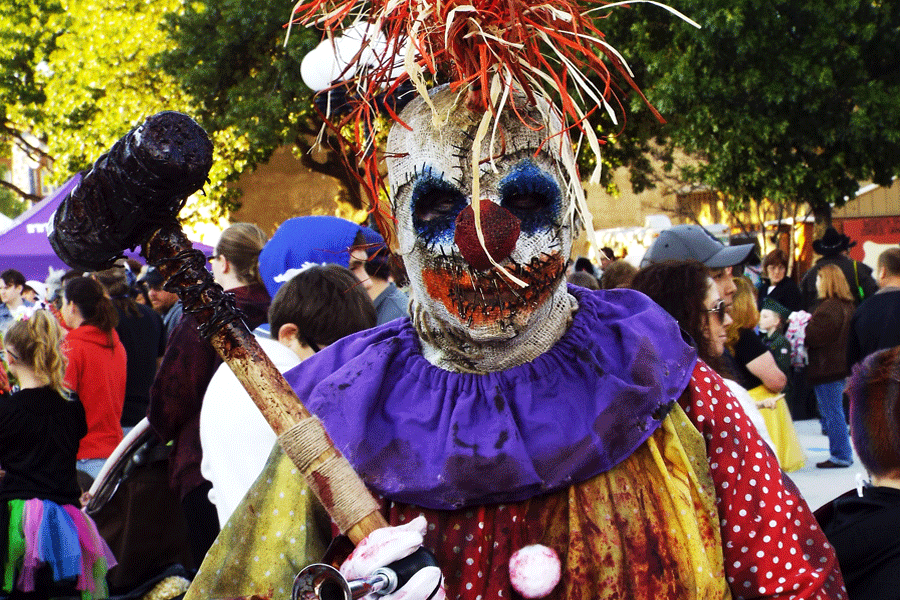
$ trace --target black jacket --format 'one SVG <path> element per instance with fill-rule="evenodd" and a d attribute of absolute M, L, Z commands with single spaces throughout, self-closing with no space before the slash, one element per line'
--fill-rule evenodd
<path fill-rule="evenodd" d="M 878 350 L 891 348 L 900 344 L 900 288 L 885 288 L 863 302 L 856 310 L 851 321 L 848 344 L 848 364 L 851 368 L 855 364 L 870 354 Z"/>
<path fill-rule="evenodd" d="M 830 543 L 834 546 L 850 600 L 900 600 L 900 587 L 896 576 L 900 569 L 900 490 L 886 487 L 865 487 L 861 498 L 855 489 L 845 493 L 816 511 L 815 515 Z"/>
<path fill-rule="evenodd" d="M 80 441 L 87 433 L 85 411 L 80 401 L 66 399 L 48 387 L 21 390 L 0 402 L 0 465 L 5 472 L 0 487 L 0 500 L 35 498 L 79 506 L 80 491 L 76 476 L 76 457 Z"/>
<path fill-rule="evenodd" d="M 121 421 L 122 427 L 133 427 L 146 416 L 149 399 L 149 390 L 154 380 L 157 368 L 157 360 L 163 356 L 166 348 L 166 337 L 162 319 L 158 313 L 148 306 L 135 303 L 139 315 L 127 314 L 121 307 L 117 306 L 119 320 L 116 330 L 126 351 L 127 367 L 126 392 Z"/>
<path fill-rule="evenodd" d="M 779 283 L 775 285 L 771 292 L 769 292 L 770 281 L 763 278 L 758 288 L 758 306 L 762 308 L 764 299 L 768 297 L 778 302 L 792 312 L 800 311 L 802 307 L 800 288 L 794 280 L 788 277 L 784 277 Z"/>

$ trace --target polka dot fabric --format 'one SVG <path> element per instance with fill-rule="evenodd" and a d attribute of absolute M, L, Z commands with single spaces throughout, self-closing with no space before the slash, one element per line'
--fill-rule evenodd
<path fill-rule="evenodd" d="M 229 520 L 208 552 L 186 595 L 186 600 L 207 600 L 214 598 L 254 597 L 286 600 L 290 598 L 294 577 L 304 566 L 322 560 L 332 534 L 327 515 L 309 490 L 297 469 L 276 444 L 262 473 Z"/>
<path fill-rule="evenodd" d="M 685 412 L 705 438 L 710 471 L 715 485 L 727 579 L 735 598 L 831 599 L 841 600 L 847 597 L 834 550 L 825 537 L 808 506 L 791 480 L 782 473 L 775 458 L 718 374 L 698 360 L 688 391 L 680 400 Z"/>

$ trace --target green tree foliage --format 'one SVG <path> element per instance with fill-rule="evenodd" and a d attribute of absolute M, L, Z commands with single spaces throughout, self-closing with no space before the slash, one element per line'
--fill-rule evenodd
<path fill-rule="evenodd" d="M 26 210 L 27 206 L 20 196 L 11 189 L 4 187 L 0 187 L 0 213 L 8 217 L 15 218 Z M 8 171 L 4 166 L 0 170 L 0 178 L 5 177 Z"/>
<path fill-rule="evenodd" d="M 702 0 L 678 7 L 703 26 L 699 31 L 663 10 L 644 3 L 603 12 L 608 41 L 625 54 L 642 89 L 668 122 L 660 126 L 635 94 L 625 98 L 631 109 L 624 130 L 604 128 L 611 137 L 603 156 L 611 165 L 630 164 L 636 189 L 654 185 L 648 154 L 652 151 L 671 168 L 678 149 L 701 160 L 672 170 L 684 182 L 708 185 L 727 194 L 736 208 L 763 197 L 778 202 L 806 200 L 819 210 L 852 196 L 862 180 L 887 184 L 900 167 L 900 3 L 883 0 Z M 181 110 L 197 118 L 215 140 L 216 160 L 203 206 L 207 216 L 221 215 L 235 198 L 224 184 L 268 159 L 275 147 L 292 143 L 306 166 L 348 182 L 346 200 L 360 207 L 359 189 L 335 149 L 315 156 L 307 151 L 319 126 L 298 69 L 302 58 L 319 40 L 319 32 L 295 27 L 287 47 L 283 40 L 291 3 L 280 0 L 155 0 L 147 3 L 124 0 L 5 0 L 0 11 L 0 143 L 5 145 L 25 130 L 45 139 L 58 182 L 87 167 L 131 127 L 159 109 Z"/>
<path fill-rule="evenodd" d="M 158 58 L 158 66 L 178 80 L 195 102 L 197 119 L 207 130 L 219 134 L 227 131 L 238 144 L 228 163 L 229 179 L 236 179 L 240 173 L 267 160 L 278 146 L 293 145 L 297 156 L 306 167 L 341 180 L 345 188 L 343 200 L 359 209 L 364 203 L 360 189 L 342 158 L 333 139 L 327 136 L 323 138 L 324 153 L 312 154 L 310 150 L 320 126 L 313 109 L 311 91 L 301 82 L 300 67 L 301 59 L 321 40 L 321 32 L 296 26 L 292 30 L 289 43 L 285 44 L 286 24 L 289 20 L 291 4 L 280 0 L 257 0 L 251 4 L 241 0 L 199 0 L 186 5 L 183 12 L 167 15 L 165 28 L 173 43 Z"/>
<path fill-rule="evenodd" d="M 2 126 L 0 141 L 7 146 L 10 138 L 28 130 L 46 141 L 46 155 L 54 161 L 54 178 L 59 183 L 88 166 L 128 130 L 147 116 L 162 110 L 178 110 L 194 116 L 212 136 L 216 153 L 206 194 L 181 214 L 191 220 L 223 216 L 236 205 L 236 191 L 226 184 L 269 158 L 276 147 L 293 144 L 304 163 L 314 170 L 351 182 L 352 178 L 336 150 L 313 154 L 308 152 L 319 127 L 312 115 L 311 93 L 302 83 L 299 70 L 301 58 L 319 41 L 320 33 L 302 28 L 294 29 L 289 46 L 285 47 L 285 25 L 290 17 L 290 4 L 279 0 L 262 0 L 252 3 L 230 0 L 132 2 L 128 0 L 36 0 L 32 2 L 8 0 L 0 13 L 0 90 Z M 363 205 L 358 186 L 350 184 L 345 199 L 355 206 Z"/>
<path fill-rule="evenodd" d="M 735 208 L 744 208 L 750 200 L 768 199 L 780 203 L 799 200 L 808 202 L 818 214 L 829 215 L 828 205 L 842 205 L 865 180 L 887 185 L 900 171 L 900 3 L 884 0 L 704 0 L 677 6 L 703 26 L 699 31 L 664 11 L 636 3 L 631 10 L 614 9 L 604 26 L 612 43 L 623 52 L 650 100 L 669 122 L 663 127 L 651 127 L 648 111 L 632 97 L 632 123 L 639 133 L 621 143 L 625 147 L 657 137 L 671 166 L 674 148 L 700 159 L 695 165 L 681 165 L 680 178 L 687 182 L 705 184 L 726 194 Z"/>
<path fill-rule="evenodd" d="M 41 108 L 46 99 L 40 73 L 43 66 L 42 62 L 53 50 L 60 31 L 46 23 L 46 19 L 56 19 L 63 11 L 61 4 L 55 0 L 6 0 L 0 4 L 0 156 L 9 157 L 11 144 L 15 142 L 37 158 L 44 154 L 43 150 L 32 143 L 24 134 L 32 130 L 34 125 L 42 121 L 43 115 Z M 33 200 L 38 199 L 1 179 L 0 186 L 4 191 L 4 198 L 11 202 L 9 209 L 15 209 L 15 201 L 9 194 Z"/>
<path fill-rule="evenodd" d="M 58 183 L 87 168 L 118 139 L 144 117 L 164 109 L 185 110 L 189 108 L 184 95 L 174 81 L 150 68 L 146 60 L 163 47 L 166 40 L 158 25 L 163 13 L 180 7 L 180 0 L 160 0 L 144 2 L 85 0 L 78 2 L 64 0 L 4 1 L 0 21 L 0 72 L 5 142 L 13 138 L 29 152 L 42 155 L 53 161 L 53 178 Z M 22 132 L 32 133 L 45 143 L 45 147 L 29 145 Z"/>
<path fill-rule="evenodd" d="M 48 25 L 61 32 L 55 39 L 55 47 L 46 57 L 39 76 L 45 95 L 41 109 L 43 118 L 35 123 L 35 131 L 46 140 L 48 152 L 54 159 L 54 176 L 58 183 L 87 168 L 134 126 L 150 115 L 163 110 L 175 110 L 192 114 L 192 104 L 175 79 L 151 66 L 149 60 L 170 43 L 160 27 L 164 14 L 181 9 L 181 0 L 156 0 L 150 2 L 82 0 L 66 3 L 65 12 L 48 19 Z M 218 204 L 202 197 L 187 213 L 188 218 L 220 213 Z"/>
<path fill-rule="evenodd" d="M 29 131 L 46 142 L 46 156 L 53 160 L 53 176 L 57 184 L 88 167 L 134 126 L 150 115 L 163 110 L 175 110 L 194 115 L 194 104 L 177 79 L 159 69 L 151 60 L 170 45 L 171 41 L 161 27 L 167 14 L 183 11 L 182 0 L 155 0 L 151 2 L 135 2 L 127 0 L 83 0 L 79 2 L 44 0 L 30 3 L 14 0 L 15 7 L 0 23 L 0 34 L 9 50 L 0 56 L 4 63 L 18 66 L 15 70 L 4 69 L 3 95 L 6 123 L 14 123 L 17 131 Z M 181 215 L 189 221 L 219 217 L 227 211 L 227 190 L 223 184 L 234 170 L 224 166 L 242 146 L 241 139 L 229 132 L 212 132 L 217 152 L 206 195 L 197 197 Z"/>
<path fill-rule="evenodd" d="M 56 48 L 47 57 L 43 85 L 47 96 L 42 108 L 46 125 L 42 131 L 55 161 L 55 170 L 64 177 L 88 166 L 140 120 L 160 110 L 183 110 L 190 108 L 175 82 L 148 66 L 148 58 L 163 48 L 167 40 L 157 25 L 162 15 L 179 7 L 180 0 L 156 0 L 152 2 L 82 0 L 67 4 L 66 12 L 52 20 L 63 32 L 56 39 Z"/>

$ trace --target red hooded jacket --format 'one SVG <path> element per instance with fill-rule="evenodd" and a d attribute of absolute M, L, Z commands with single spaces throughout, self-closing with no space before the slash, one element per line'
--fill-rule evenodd
<path fill-rule="evenodd" d="M 78 395 L 85 409 L 88 433 L 81 441 L 77 459 L 108 458 L 123 437 L 120 421 L 125 398 L 126 380 L 126 352 L 115 330 L 107 333 L 92 325 L 83 325 L 67 333 L 63 346 L 68 362 L 63 385 Z"/>

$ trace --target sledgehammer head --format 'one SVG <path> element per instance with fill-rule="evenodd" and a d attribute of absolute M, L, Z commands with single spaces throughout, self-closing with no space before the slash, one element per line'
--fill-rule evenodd
<path fill-rule="evenodd" d="M 162 226 L 177 224 L 177 216 L 188 196 L 203 187 L 212 164 L 212 144 L 205 130 L 188 115 L 167 110 L 149 117 L 118 141 L 109 152 L 99 157 L 90 170 L 63 201 L 50 220 L 49 240 L 56 254 L 72 268 L 92 271 L 109 268 L 125 249 L 142 245 Z"/>

